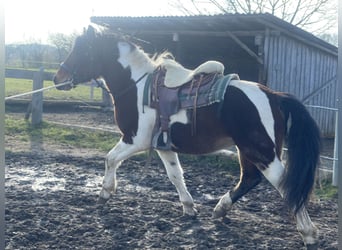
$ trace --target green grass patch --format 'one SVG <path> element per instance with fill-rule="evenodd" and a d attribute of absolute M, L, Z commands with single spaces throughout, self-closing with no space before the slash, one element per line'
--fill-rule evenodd
<path fill-rule="evenodd" d="M 49 142 L 68 145 L 83 148 L 91 148 L 105 152 L 108 152 L 118 141 L 120 137 L 119 135 L 113 133 L 101 131 L 91 131 L 86 129 L 76 128 L 71 128 L 48 123 L 44 122 L 40 125 L 36 127 L 31 125 L 31 123 L 24 120 L 19 120 L 11 118 L 8 116 L 6 116 L 5 121 L 5 136 L 15 136 L 17 140 L 22 141 L 41 140 L 44 142 Z"/>
<path fill-rule="evenodd" d="M 330 179 L 325 179 L 320 182 L 320 185 L 317 185 L 315 189 L 315 195 L 321 199 L 337 199 L 338 197 L 338 187 L 333 186 Z"/>
<path fill-rule="evenodd" d="M 90 87 L 88 86 L 80 85 L 75 88 L 69 91 L 62 91 L 55 89 L 51 89 L 44 92 L 44 99 L 55 100 L 67 100 L 71 101 L 80 100 L 85 101 L 102 101 L 102 89 L 98 88 L 94 88 L 93 99 L 91 100 L 90 95 Z M 5 97 L 28 92 L 32 91 L 32 87 L 33 81 L 31 80 L 12 78 L 5 78 Z M 44 87 L 53 86 L 55 84 L 51 81 L 44 81 Z M 26 96 L 23 98 L 30 98 L 30 96 Z"/>

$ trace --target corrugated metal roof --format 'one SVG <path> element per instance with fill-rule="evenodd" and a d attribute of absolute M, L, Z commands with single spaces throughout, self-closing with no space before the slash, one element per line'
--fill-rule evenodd
<path fill-rule="evenodd" d="M 95 16 L 91 17 L 91 22 L 103 26 L 108 27 L 113 30 L 120 30 L 128 33 L 139 34 L 150 32 L 159 32 L 165 34 L 179 32 L 177 33 L 198 32 L 206 33 L 221 32 L 223 33 L 228 31 L 232 32 L 265 31 L 266 28 L 280 32 L 307 44 L 337 55 L 337 47 L 334 46 L 318 38 L 310 33 L 272 15 L 267 13 L 265 14 L 232 14 L 210 15 L 182 16 L 153 16 L 139 17 L 105 16 Z"/>

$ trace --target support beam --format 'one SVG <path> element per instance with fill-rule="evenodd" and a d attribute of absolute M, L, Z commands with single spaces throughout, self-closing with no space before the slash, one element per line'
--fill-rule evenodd
<path fill-rule="evenodd" d="M 231 32 L 229 31 L 224 32 L 231 38 L 243 49 L 251 56 L 256 59 L 259 64 L 263 65 L 263 59 L 261 58 L 256 54 L 246 45 L 235 35 Z"/>

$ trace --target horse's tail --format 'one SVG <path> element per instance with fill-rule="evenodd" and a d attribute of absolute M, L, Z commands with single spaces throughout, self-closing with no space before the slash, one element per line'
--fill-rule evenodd
<path fill-rule="evenodd" d="M 320 131 L 316 123 L 308 111 L 303 104 L 291 95 L 285 94 L 282 99 L 281 106 L 287 118 L 286 121 L 288 125 L 287 134 L 288 157 L 286 170 L 280 186 L 283 191 L 285 201 L 288 203 L 290 209 L 296 214 L 308 200 L 314 185 L 316 169 L 319 163 L 319 159 L 321 144 L 321 140 Z"/>

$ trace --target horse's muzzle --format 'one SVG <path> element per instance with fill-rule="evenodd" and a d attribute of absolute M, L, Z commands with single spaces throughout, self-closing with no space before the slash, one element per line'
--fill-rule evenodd
<path fill-rule="evenodd" d="M 69 74 L 61 72 L 61 70 L 59 70 L 53 78 L 53 81 L 56 86 L 56 87 L 58 90 L 62 90 L 66 91 L 71 89 L 73 88 L 72 79 L 69 75 Z M 66 84 L 63 84 L 64 83 Z M 61 85 L 62 84 L 64 85 Z"/>

